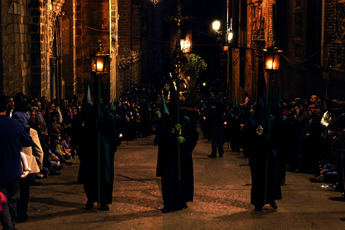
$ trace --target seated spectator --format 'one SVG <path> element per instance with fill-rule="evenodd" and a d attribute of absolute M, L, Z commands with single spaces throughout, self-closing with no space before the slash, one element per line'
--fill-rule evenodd
<path fill-rule="evenodd" d="M 51 115 L 51 119 L 48 125 L 48 132 L 51 139 L 51 143 L 53 144 L 57 144 L 59 137 L 60 139 L 61 132 L 61 128 L 58 122 L 58 115 L 56 113 L 52 113 Z"/>
<path fill-rule="evenodd" d="M 62 166 L 59 157 L 55 155 L 51 148 L 50 142 L 50 138 L 48 138 L 48 148 L 47 148 L 45 164 L 48 169 L 49 173 L 49 175 L 60 175 L 60 173 L 58 171 L 62 169 Z"/>
<path fill-rule="evenodd" d="M 71 138 L 72 137 L 68 136 L 67 137 L 63 139 L 61 143 L 63 151 L 65 151 L 67 154 L 72 156 L 71 149 Z"/>
<path fill-rule="evenodd" d="M 71 155 L 69 146 L 67 145 L 66 140 L 62 139 L 60 139 L 56 146 L 56 151 L 58 151 L 58 152 L 64 159 L 65 160 L 69 160 L 71 159 Z"/>

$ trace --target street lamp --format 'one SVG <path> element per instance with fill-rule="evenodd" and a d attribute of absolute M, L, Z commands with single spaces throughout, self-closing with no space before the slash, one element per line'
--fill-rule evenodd
<path fill-rule="evenodd" d="M 213 30 L 217 33 L 221 32 L 220 31 L 221 26 L 221 22 L 218 20 L 214 20 L 211 25 L 212 26 L 212 30 Z"/>
<path fill-rule="evenodd" d="M 275 44 L 275 40 L 273 40 L 273 44 L 271 47 L 263 49 L 264 59 L 264 67 L 267 73 L 269 85 L 268 88 L 268 113 L 267 122 L 272 115 L 272 74 L 278 71 L 279 70 L 280 62 L 280 57 L 283 52 L 283 51 L 278 48 Z M 267 190 L 268 182 L 268 170 L 269 166 L 268 159 L 269 157 L 266 153 L 265 159 L 266 157 L 265 176 L 265 181 L 264 194 L 265 200 L 267 200 L 267 196 L 268 188 Z M 263 132 L 263 130 L 261 126 L 260 125 L 256 132 Z"/>
<path fill-rule="evenodd" d="M 218 20 L 214 20 L 211 25 L 212 30 L 216 32 L 217 36 L 217 42 L 219 42 L 219 45 L 223 45 L 223 51 L 226 52 L 226 83 L 227 95 L 230 96 L 230 87 L 231 89 L 230 80 L 230 45 L 233 39 L 234 35 L 232 28 L 232 22 L 231 18 L 229 21 L 229 3 L 227 0 L 227 11 L 226 26 L 226 30 L 225 34 L 221 29 L 221 22 Z"/>
<path fill-rule="evenodd" d="M 98 42 L 98 48 L 96 53 L 91 56 L 91 71 L 94 73 L 97 80 L 97 118 L 98 122 L 101 116 L 101 84 L 102 78 L 101 80 L 102 75 L 106 74 L 109 72 L 110 60 L 109 54 L 105 53 L 102 47 L 102 44 L 100 40 Z M 100 127 L 97 127 L 97 162 L 98 167 L 97 171 L 98 177 L 98 203 L 100 206 L 101 198 L 101 132 Z"/>
<path fill-rule="evenodd" d="M 265 65 L 265 70 L 267 71 L 268 75 L 269 88 L 268 91 L 268 103 L 269 109 L 268 107 L 270 114 L 272 111 L 272 75 L 273 73 L 278 71 L 280 66 L 280 58 L 283 51 L 276 46 L 274 45 L 271 47 L 263 49 Z"/>
<path fill-rule="evenodd" d="M 150 0 L 154 6 L 157 6 L 160 1 L 161 0 Z"/>
<path fill-rule="evenodd" d="M 265 61 L 265 70 L 268 71 L 275 71 L 279 70 L 280 62 L 280 57 L 283 51 L 281 50 L 277 47 L 269 47 L 271 48 L 263 49 Z"/>
<path fill-rule="evenodd" d="M 98 48 L 96 53 L 92 55 L 91 60 L 91 71 L 96 74 L 99 75 L 105 74 L 108 73 L 109 69 L 110 60 L 109 55 L 104 52 L 101 41 L 98 41 Z"/>
<path fill-rule="evenodd" d="M 234 36 L 232 31 L 230 30 L 227 31 L 226 40 L 228 44 L 230 44 L 233 38 L 233 36 Z"/>

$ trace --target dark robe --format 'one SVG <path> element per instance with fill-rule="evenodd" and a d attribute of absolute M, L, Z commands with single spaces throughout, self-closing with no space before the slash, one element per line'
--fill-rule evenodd
<path fill-rule="evenodd" d="M 181 144 L 181 151 L 182 155 L 181 160 L 182 168 L 181 166 L 182 181 L 181 179 L 182 187 L 183 198 L 185 202 L 192 202 L 194 194 L 194 183 L 193 164 L 192 153 L 197 143 L 198 138 L 198 134 L 196 130 L 196 125 L 195 120 L 188 117 L 184 115 L 182 122 L 182 135 L 185 139 L 185 142 Z"/>
<path fill-rule="evenodd" d="M 158 121 L 157 130 L 158 155 L 157 162 L 157 169 L 156 174 L 161 177 L 162 189 L 162 194 L 164 206 L 164 210 L 177 210 L 182 208 L 183 204 L 181 196 L 181 190 L 179 185 L 178 174 L 177 146 L 177 141 L 176 136 L 173 132 L 173 123 L 171 119 L 167 114 L 163 114 L 161 119 Z"/>
<path fill-rule="evenodd" d="M 192 152 L 196 144 L 198 137 L 195 126 L 195 123 L 188 118 L 184 116 L 181 122 L 182 130 L 182 135 L 185 139 L 184 143 L 180 144 L 180 150 L 178 150 L 177 136 L 177 134 L 173 132 L 173 128 L 174 124 L 171 118 L 167 114 L 163 114 L 157 125 L 157 139 L 158 147 L 157 170 L 156 174 L 161 177 L 162 187 L 162 192 L 164 207 L 167 211 L 178 210 L 186 206 L 186 202 L 193 201 L 194 187 Z M 178 158 L 178 151 L 180 152 L 180 162 L 181 168 L 179 173 Z"/>
<path fill-rule="evenodd" d="M 114 155 L 117 148 L 117 144 L 116 139 L 117 139 L 116 118 L 114 114 L 107 110 L 103 109 L 103 113 L 98 120 L 94 111 L 86 117 L 81 116 L 79 131 L 79 156 L 80 160 L 79 181 L 80 183 L 84 184 L 84 190 L 89 201 L 93 202 L 97 201 L 101 203 L 108 204 L 112 203 L 112 197 L 114 174 Z M 100 129 L 101 137 L 101 151 L 100 164 L 98 160 L 98 129 Z M 99 178 L 100 180 L 100 197 L 98 193 L 99 189 Z M 101 170 L 99 177 L 99 165 Z"/>
<path fill-rule="evenodd" d="M 276 139 L 278 130 L 275 121 L 274 117 L 270 116 L 266 125 L 258 120 L 252 117 L 250 124 L 250 130 L 252 137 L 251 139 L 253 148 L 250 153 L 249 158 L 251 173 L 252 180 L 251 199 L 251 203 L 256 206 L 262 206 L 275 200 L 281 199 L 280 177 L 279 168 L 279 161 L 278 152 L 275 143 L 278 143 Z M 262 135 L 259 135 L 256 131 L 259 125 L 263 126 L 264 130 Z"/>
<path fill-rule="evenodd" d="M 238 110 L 239 109 L 234 109 L 233 114 L 231 118 L 230 124 L 231 126 L 230 130 L 231 140 L 230 144 L 231 146 L 231 150 L 234 152 L 239 152 L 240 150 L 240 137 L 241 133 L 240 124 L 240 114 Z"/>

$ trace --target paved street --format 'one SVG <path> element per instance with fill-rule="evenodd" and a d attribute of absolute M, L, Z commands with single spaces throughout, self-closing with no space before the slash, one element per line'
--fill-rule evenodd
<path fill-rule="evenodd" d="M 17 224 L 18 230 L 36 230 L 47 229 L 78 230 L 97 229 L 101 230 L 128 229 L 223 229 L 283 230 L 314 229 L 345 230 L 345 202 L 335 199 L 341 197 L 340 193 L 322 188 L 320 183 L 312 183 L 308 180 L 313 176 L 307 174 L 287 173 L 287 185 L 283 187 L 283 200 L 277 202 L 279 207 L 277 211 L 273 211 L 270 207 L 265 207 L 262 213 L 254 212 L 250 202 L 250 174 L 247 159 L 244 159 L 241 153 L 234 153 L 227 150 L 223 158 L 212 159 L 206 158 L 210 151 L 210 143 L 200 138 L 194 154 L 195 200 L 190 204 L 188 209 L 172 213 L 164 214 L 159 210 L 162 206 L 162 201 L 160 189 L 160 179 L 155 176 L 157 146 L 152 145 L 153 137 L 122 143 L 116 154 L 115 169 L 115 182 L 113 196 L 113 201 L 110 212 L 104 212 L 96 210 L 88 211 L 83 209 L 86 200 L 81 185 L 76 183 L 78 164 L 77 159 L 73 165 L 65 167 L 60 176 L 51 176 L 47 179 L 42 179 L 43 185 L 32 187 L 28 222 Z"/>

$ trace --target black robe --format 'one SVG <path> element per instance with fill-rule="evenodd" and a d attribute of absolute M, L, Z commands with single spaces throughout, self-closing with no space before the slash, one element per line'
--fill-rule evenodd
<path fill-rule="evenodd" d="M 177 139 L 177 135 L 173 130 L 174 125 L 171 118 L 167 115 L 163 114 L 162 118 L 158 121 L 157 128 L 158 157 L 157 160 L 157 169 L 156 174 L 161 177 L 164 208 L 168 210 L 177 210 L 182 208 L 185 206 L 186 202 L 193 201 L 194 187 L 192 152 L 196 144 L 198 137 L 195 126 L 195 123 L 188 118 L 184 116 L 181 122 L 182 130 L 182 135 L 186 141 L 178 146 Z M 178 151 L 180 151 L 180 170 L 178 164 L 179 164 Z"/>
<path fill-rule="evenodd" d="M 117 139 L 116 118 L 112 112 L 104 110 L 101 116 L 98 120 L 94 112 L 85 117 L 81 116 L 79 131 L 79 157 L 80 161 L 79 180 L 80 183 L 84 184 L 84 190 L 89 201 L 96 201 L 108 204 L 112 203 L 112 197 L 114 174 L 114 155 L 117 148 L 117 144 L 116 139 Z M 98 160 L 98 129 L 100 129 L 101 137 L 101 149 L 100 164 Z M 100 184 L 100 196 L 99 194 L 99 182 Z M 99 174 L 99 165 L 100 167 L 100 177 Z"/>
<path fill-rule="evenodd" d="M 271 116 L 266 125 L 262 124 L 253 118 L 251 118 L 249 131 L 251 136 L 250 140 L 252 141 L 251 145 L 253 146 L 251 153 L 250 151 L 249 160 L 252 180 L 251 197 L 251 204 L 257 206 L 261 206 L 272 201 L 277 200 L 282 198 L 281 193 L 280 183 L 279 160 L 278 152 L 275 143 L 278 143 L 276 139 L 278 130 L 274 118 Z M 263 126 L 264 130 L 262 135 L 257 134 L 257 129 L 259 125 Z"/>
<path fill-rule="evenodd" d="M 193 164 L 192 153 L 197 143 L 198 138 L 198 134 L 196 130 L 196 125 L 195 120 L 191 119 L 184 115 L 182 122 L 182 135 L 185 139 L 185 142 L 181 144 L 181 154 L 182 152 L 181 161 L 181 175 L 182 173 L 181 180 L 182 189 L 183 197 L 184 202 L 192 202 L 194 194 L 194 183 Z"/>

